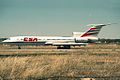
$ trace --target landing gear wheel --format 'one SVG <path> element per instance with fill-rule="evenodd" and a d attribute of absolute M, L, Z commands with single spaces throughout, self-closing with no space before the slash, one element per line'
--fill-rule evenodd
<path fill-rule="evenodd" d="M 70 46 L 64 46 L 64 49 L 70 49 Z"/>
<path fill-rule="evenodd" d="M 58 46 L 57 49 L 70 49 L 70 46 Z"/>
<path fill-rule="evenodd" d="M 19 47 L 18 45 L 18 49 L 21 49 L 20 45 Z"/>

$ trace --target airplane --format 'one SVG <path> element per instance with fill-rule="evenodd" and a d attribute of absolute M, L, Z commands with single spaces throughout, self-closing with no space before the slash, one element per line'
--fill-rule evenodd
<path fill-rule="evenodd" d="M 72 45 L 73 46 L 85 46 L 89 44 L 90 43 L 94 43 L 98 41 L 98 35 L 102 27 L 105 26 L 110 25 L 110 23 L 108 24 L 91 24 L 87 26 L 93 26 L 91 27 L 86 31 L 81 33 L 82 32 L 73 32 L 73 36 L 69 37 L 64 37 L 66 36 L 62 37 L 44 36 L 19 36 L 11 37 L 1 42 L 5 43 L 3 44 L 17 45 L 19 50 L 20 48 L 21 50 L 21 46 L 24 45 L 46 45 L 57 46 L 57 49 L 70 49 Z"/>

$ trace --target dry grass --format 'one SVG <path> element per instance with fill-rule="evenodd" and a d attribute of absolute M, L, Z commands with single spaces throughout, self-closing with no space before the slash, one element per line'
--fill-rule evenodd
<path fill-rule="evenodd" d="M 36 49 L 30 50 L 27 49 L 23 50 L 16 50 L 9 48 L 10 49 L 0 49 L 0 79 L 27 79 L 41 79 L 49 77 L 58 76 L 78 77 L 83 76 L 115 76 L 120 75 L 120 56 L 119 52 L 120 53 L 119 49 L 120 45 L 105 45 L 91 46 L 91 45 L 86 48 L 87 47 L 82 47 L 82 49 L 61 50 L 51 49 L 40 49 L 34 50 Z M 101 48 L 104 46 L 105 48 Z M 107 46 L 109 46 L 109 47 L 105 47 Z M 15 54 L 14 56 L 12 55 Z M 32 55 L 35 54 L 37 55 Z M 8 48 L 8 46 L 6 47 Z"/>
<path fill-rule="evenodd" d="M 79 47 L 75 47 L 75 49 L 98 49 L 98 48 L 102 49 L 113 48 L 111 49 L 115 48 L 113 49 L 118 48 L 120 48 L 120 45 L 116 44 L 90 44 L 84 47 L 84 46 Z M 56 49 L 56 46 L 21 46 L 21 48 L 26 49 Z M 14 49 L 12 48 L 16 49 L 19 47 L 16 46 L 4 45 L 0 44 L 0 48 L 3 49 Z M 74 47 L 71 48 L 74 49 Z"/>

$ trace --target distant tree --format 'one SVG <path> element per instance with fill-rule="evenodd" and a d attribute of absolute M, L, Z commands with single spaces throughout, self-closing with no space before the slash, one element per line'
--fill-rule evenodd
<path fill-rule="evenodd" d="M 120 39 L 107 39 L 101 38 L 103 39 L 99 39 L 100 44 L 101 43 L 105 43 L 107 44 L 111 43 L 115 43 L 119 44 L 120 43 Z"/>

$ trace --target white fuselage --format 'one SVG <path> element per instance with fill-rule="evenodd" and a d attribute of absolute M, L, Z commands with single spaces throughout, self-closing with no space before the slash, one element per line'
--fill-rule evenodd
<path fill-rule="evenodd" d="M 88 40 L 89 39 L 90 39 L 94 41 L 98 40 L 98 38 L 94 37 L 43 37 L 39 36 L 41 37 L 37 36 L 19 36 L 15 37 L 11 37 L 6 40 L 2 41 L 8 43 L 14 42 L 13 43 L 17 42 L 21 43 L 20 42 L 24 43 L 22 42 L 27 42 L 25 43 L 30 42 L 40 42 L 38 43 L 43 42 L 46 44 L 59 43 L 72 43 L 70 42 L 75 43 L 76 43 L 76 40 L 78 40 L 77 44 L 78 43 L 81 43 L 86 42 L 87 44 Z"/>

